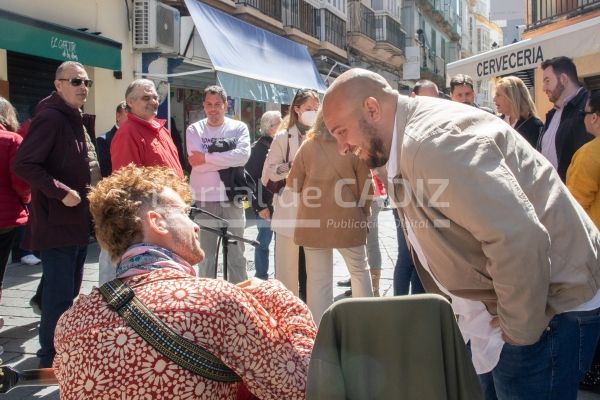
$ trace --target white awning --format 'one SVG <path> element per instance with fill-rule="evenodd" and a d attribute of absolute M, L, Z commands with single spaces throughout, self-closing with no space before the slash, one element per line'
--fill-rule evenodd
<path fill-rule="evenodd" d="M 308 88 L 324 92 L 326 87 L 306 47 L 300 44 L 262 29 L 195 0 L 184 0 L 207 51 L 212 64 L 217 73 L 217 80 L 230 96 L 275 103 L 290 104 L 298 88 Z"/>
<path fill-rule="evenodd" d="M 600 52 L 600 17 L 596 17 L 549 33 L 525 40 L 454 62 L 447 65 L 447 75 L 448 79 L 457 74 L 468 74 L 476 81 L 492 77 L 504 75 L 518 71 L 534 68 L 540 65 L 544 60 L 559 56 L 578 57 Z"/>

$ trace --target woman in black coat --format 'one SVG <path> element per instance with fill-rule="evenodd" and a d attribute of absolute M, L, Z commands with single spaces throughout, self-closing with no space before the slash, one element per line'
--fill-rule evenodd
<path fill-rule="evenodd" d="M 502 118 L 517 131 L 535 148 L 543 126 L 542 122 L 537 116 L 537 111 L 526 86 L 520 78 L 513 76 L 500 78 L 496 84 L 496 92 L 494 96 L 494 100 L 497 110 Z"/>

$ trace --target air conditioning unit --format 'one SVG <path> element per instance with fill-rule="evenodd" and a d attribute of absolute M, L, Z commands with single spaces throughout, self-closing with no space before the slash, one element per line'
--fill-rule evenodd
<path fill-rule="evenodd" d="M 167 53 L 179 53 L 180 26 L 180 12 L 175 8 L 166 5 L 156 0 L 134 0 L 133 9 L 133 46 L 135 50 Z"/>

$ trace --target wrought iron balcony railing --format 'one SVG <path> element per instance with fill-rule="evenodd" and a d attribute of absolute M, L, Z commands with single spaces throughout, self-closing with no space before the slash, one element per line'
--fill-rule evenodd
<path fill-rule="evenodd" d="M 281 0 L 236 0 L 236 4 L 253 7 L 261 12 L 266 15 L 276 20 L 281 21 L 282 19 L 282 15 Z"/>
<path fill-rule="evenodd" d="M 346 22 L 327 9 L 324 8 L 319 10 L 319 20 L 317 26 L 317 35 L 320 40 L 328 42 L 339 48 L 344 49 L 346 48 Z"/>
<path fill-rule="evenodd" d="M 284 0 L 279 2 L 283 4 L 282 22 L 284 26 L 295 28 L 313 37 L 318 38 L 317 28 L 318 30 L 318 9 L 303 0 Z"/>
<path fill-rule="evenodd" d="M 379 42 L 386 42 L 394 46 L 399 49 L 404 53 L 405 51 L 405 42 L 406 34 L 402 31 L 400 23 L 387 15 L 375 15 L 376 39 Z"/>
<path fill-rule="evenodd" d="M 527 4 L 530 17 L 528 28 L 532 28 L 549 23 L 560 17 L 569 15 L 569 16 L 586 13 L 594 9 L 600 9 L 600 0 L 529 0 Z"/>
<path fill-rule="evenodd" d="M 370 9 L 360 2 L 356 1 L 352 1 L 348 3 L 349 32 L 359 32 L 368 37 L 376 41 L 375 15 L 374 11 Z"/>

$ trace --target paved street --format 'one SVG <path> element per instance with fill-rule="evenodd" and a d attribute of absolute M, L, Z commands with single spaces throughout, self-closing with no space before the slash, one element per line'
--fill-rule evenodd
<path fill-rule="evenodd" d="M 0 331 L 0 343 L 4 348 L 4 354 L 0 356 L 4 363 L 20 369 L 37 368 L 37 361 L 35 354 L 39 346 L 37 337 L 39 318 L 30 308 L 28 302 L 35 292 L 41 273 L 41 266 L 29 266 L 21 264 L 9 264 L 6 274 L 0 309 L 0 315 L 4 316 L 5 325 Z M 396 236 L 392 211 L 382 211 L 379 217 L 380 230 L 379 239 L 383 262 L 383 267 L 381 283 L 381 295 L 386 296 L 392 296 L 392 286 L 393 266 L 395 262 L 397 252 L 396 245 Z M 13 400 L 32 399 L 43 399 L 54 400 L 59 399 L 57 386 L 50 387 L 29 387 L 17 388 L 0 398 Z M 88 293 L 97 282 L 98 276 L 98 246 L 94 243 L 89 248 L 83 280 L 82 293 Z M 334 282 L 348 277 L 345 266 L 339 253 L 334 255 Z M 249 271 L 253 271 L 253 250 L 246 245 L 246 254 Z M 581 391 L 578 400 L 599 400 L 600 396 Z M 245 231 L 245 237 L 253 239 L 256 237 L 256 228 L 252 226 Z M 333 287 L 336 299 L 343 298 L 346 288 Z M 270 274 L 273 275 L 273 249 L 271 255 L 271 267 Z"/>

